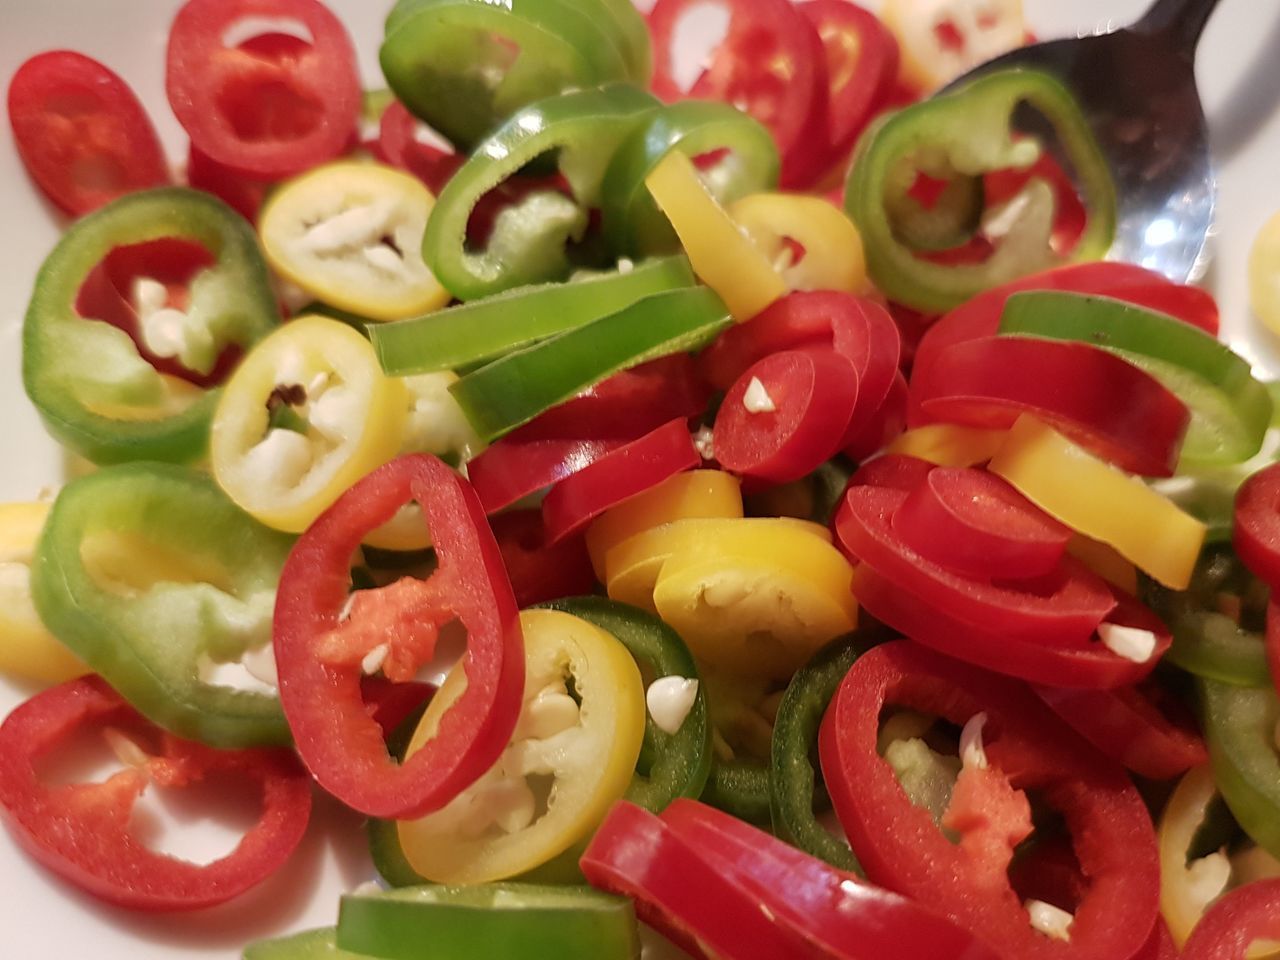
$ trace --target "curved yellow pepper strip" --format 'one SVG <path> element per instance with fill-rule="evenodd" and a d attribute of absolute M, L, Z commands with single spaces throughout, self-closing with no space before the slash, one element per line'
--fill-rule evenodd
<path fill-rule="evenodd" d="M 1084 535 L 1107 544 L 1159 582 L 1173 589 L 1186 589 L 1206 534 L 1206 526 L 1140 481 L 1103 462 L 1031 416 L 1022 415 L 1009 432 L 1008 437 L 988 467 L 1056 519 Z"/>
<path fill-rule="evenodd" d="M 693 518 L 742 518 L 743 505 L 739 479 L 726 472 L 717 470 L 694 470 L 672 476 L 655 487 L 612 508 L 591 524 L 586 535 L 586 544 L 597 579 L 604 582 L 606 578 L 606 557 L 609 551 L 622 542 L 649 529 L 678 520 Z"/>
<path fill-rule="evenodd" d="M 0 673 L 40 684 L 53 685 L 90 672 L 89 668 L 46 629 L 35 610 L 30 591 L 30 566 L 35 546 L 50 508 L 48 503 L 0 503 Z"/>
<path fill-rule="evenodd" d="M 863 243 L 858 229 L 844 212 L 823 197 L 781 193 L 762 193 L 743 197 L 729 206 L 727 212 L 774 265 L 790 290 L 837 290 L 860 295 L 869 291 Z M 803 256 L 796 260 L 788 239 L 803 248 Z"/>
<path fill-rule="evenodd" d="M 950 424 L 931 424 L 909 430 L 898 436 L 886 449 L 885 453 L 912 456 L 940 466 L 959 468 L 973 466 L 990 460 L 1004 441 L 1009 431 L 1004 430 L 976 428 Z"/>
<path fill-rule="evenodd" d="M 770 260 L 736 224 L 705 187 L 690 159 L 678 150 L 671 150 L 646 179 L 646 186 L 678 234 L 695 273 L 723 299 L 733 317 L 740 322 L 750 319 L 788 292 L 787 285 Z"/>
<path fill-rule="evenodd" d="M 1137 568 L 1108 545 L 1076 533 L 1068 543 L 1067 552 L 1101 577 L 1130 595 L 1136 595 L 1138 590 Z"/>

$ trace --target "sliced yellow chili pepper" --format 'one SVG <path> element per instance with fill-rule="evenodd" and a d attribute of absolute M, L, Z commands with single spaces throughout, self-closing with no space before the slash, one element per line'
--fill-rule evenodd
<path fill-rule="evenodd" d="M 325 317 L 311 316 L 294 319 L 254 347 L 226 384 L 212 423 L 211 450 L 214 475 L 222 489 L 246 511 L 268 526 L 289 532 L 301 532 L 358 479 L 395 456 L 402 445 L 409 405 L 402 382 L 384 375 L 370 343 L 351 327 Z"/>
<path fill-rule="evenodd" d="M 824 198 L 799 194 L 763 193 L 742 197 L 727 208 L 728 214 L 748 235 L 780 273 L 789 290 L 837 290 L 860 295 L 869 290 L 863 244 L 858 229 L 844 211 Z M 797 258 L 794 245 L 802 251 Z"/>
<path fill-rule="evenodd" d="M 401 320 L 443 307 L 452 298 L 423 261 L 421 252 L 423 233 L 436 199 L 421 181 L 405 172 L 373 163 L 345 161 L 322 166 L 286 183 L 270 197 L 261 214 L 259 229 L 266 258 L 277 272 L 325 303 L 374 320 Z"/>
<path fill-rule="evenodd" d="M 1008 434 L 1007 430 L 985 429 L 949 424 L 931 424 L 909 430 L 898 436 L 886 449 L 886 453 L 911 456 L 942 466 L 959 468 L 972 466 L 988 461 L 1000 447 Z"/>
<path fill-rule="evenodd" d="M 1131 595 L 1136 595 L 1138 590 L 1137 568 L 1110 546 L 1076 533 L 1068 543 L 1067 552 L 1104 579 Z"/>
<path fill-rule="evenodd" d="M 768 258 L 738 226 L 714 198 L 700 179 L 691 160 L 678 150 L 671 150 L 646 179 L 646 186 L 678 234 L 696 274 L 721 297 L 736 321 L 747 321 L 788 292 L 787 284 Z"/>
<path fill-rule="evenodd" d="M 35 610 L 30 591 L 30 567 L 35 546 L 50 508 L 48 503 L 0 503 L 0 672 L 25 680 L 48 685 L 57 684 L 89 672 L 89 668 L 46 629 Z"/>
<path fill-rule="evenodd" d="M 1264 224 L 1251 246 L 1248 264 L 1250 306 L 1257 317 L 1274 333 L 1280 333 L 1280 213 L 1276 213 Z"/>
<path fill-rule="evenodd" d="M 586 534 L 586 543 L 597 578 L 603 582 L 606 578 L 606 557 L 610 550 L 626 540 L 649 529 L 678 520 L 693 518 L 742 518 L 743 505 L 739 479 L 726 472 L 717 470 L 695 470 L 673 476 L 655 487 L 612 508 L 592 523 Z"/>
<path fill-rule="evenodd" d="M 1056 519 L 1080 533 L 1111 546 L 1145 572 L 1172 589 L 1186 589 L 1206 534 L 1207 527 L 1139 480 L 1103 462 L 1032 416 L 1021 415 L 988 467 Z"/>

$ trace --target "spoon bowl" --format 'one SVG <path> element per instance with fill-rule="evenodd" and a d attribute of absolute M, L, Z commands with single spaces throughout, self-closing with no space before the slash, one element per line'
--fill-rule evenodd
<path fill-rule="evenodd" d="M 1020 67 L 1044 71 L 1061 79 L 1077 98 L 1107 160 L 1117 188 L 1117 231 L 1108 258 L 1142 265 L 1181 283 L 1196 280 L 1204 274 L 1209 260 L 1207 245 L 1214 217 L 1216 185 L 1204 114 L 1195 81 L 1193 53 L 1216 0 L 1157 0 L 1144 16 L 1130 26 L 1100 35 L 1049 41 L 1020 48 L 983 64 L 953 83 L 948 90 L 993 70 Z"/>

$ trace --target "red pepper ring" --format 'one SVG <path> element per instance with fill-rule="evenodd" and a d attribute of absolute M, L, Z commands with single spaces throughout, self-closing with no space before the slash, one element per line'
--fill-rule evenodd
<path fill-rule="evenodd" d="M 15 839 L 34 858 L 58 876 L 95 897 L 128 908 L 155 911 L 182 911 L 214 906 L 242 894 L 270 876 L 288 859 L 305 834 L 311 808 L 311 781 L 290 751 L 272 749 L 216 750 L 172 736 L 149 723 L 99 677 L 85 676 L 39 693 L 14 710 L 0 727 L 0 809 Z M 254 782 L 262 792 L 261 816 L 231 853 L 206 865 L 152 851 L 130 831 L 130 819 L 135 803 L 150 782 L 164 788 L 183 788 L 214 774 Z M 82 729 L 114 729 L 139 748 L 138 763 L 100 783 L 49 784 L 41 780 L 37 765 Z"/>
<path fill-rule="evenodd" d="M 849 488 L 857 486 L 868 486 L 892 489 L 907 493 L 923 482 L 935 467 L 933 463 L 910 455 L 890 453 L 862 463 L 850 478 Z"/>
<path fill-rule="evenodd" d="M 1135 955 L 1148 939 L 1158 914 L 1159 868 L 1155 833 L 1145 804 L 1123 771 L 1083 742 L 1021 684 L 941 656 L 909 642 L 893 642 L 872 649 L 858 660 L 841 684 L 820 728 L 819 749 L 823 774 L 837 814 L 870 880 L 936 907 L 1008 957 L 1107 960 Z M 994 783 L 1005 781 L 1011 790 L 1034 790 L 1063 817 L 1087 886 L 1075 907 L 1070 944 L 1056 941 L 1034 930 L 1001 862 L 1012 850 L 949 841 L 924 808 L 912 805 L 889 764 L 876 752 L 882 712 L 888 706 L 906 707 L 962 725 L 985 712 L 984 745 Z"/>
<path fill-rule="evenodd" d="M 1236 495 L 1232 537 L 1232 544 L 1238 556 L 1248 569 L 1275 592 L 1280 592 L 1280 464 L 1272 464 L 1251 475 L 1242 485 Z"/>
<path fill-rule="evenodd" d="M 580 470 L 624 444 L 624 439 L 551 439 L 517 440 L 509 436 L 498 441 L 468 463 L 468 478 L 487 513 L 494 514 L 527 496 L 550 486 Z"/>
<path fill-rule="evenodd" d="M 885 448 L 904 432 L 906 425 L 909 390 L 906 378 L 900 370 L 895 372 L 890 389 L 879 409 L 859 425 L 858 429 L 847 431 L 843 451 L 847 457 L 860 462 Z M 851 426 L 858 415 L 855 410 Z"/>
<path fill-rule="evenodd" d="M 1182 960 L 1244 960 L 1251 944 L 1260 940 L 1280 940 L 1280 879 L 1266 879 L 1247 884 L 1225 895 L 1206 912 L 1194 929 L 1181 954 Z"/>
<path fill-rule="evenodd" d="M 859 395 L 859 380 L 852 362 L 834 349 L 814 348 L 773 353 L 748 368 L 728 391 L 718 411 L 713 428 L 715 458 L 724 469 L 742 476 L 781 484 L 806 476 L 839 450 Z"/>
<path fill-rule="evenodd" d="M 930 472 L 924 482 L 915 487 L 892 516 L 892 528 L 907 546 L 936 563 L 969 576 L 998 579 L 1036 577 L 1051 573 L 1064 555 L 1073 532 L 1038 508 L 1001 478 L 983 469 L 938 467 Z"/>
<path fill-rule="evenodd" d="M 277 593 L 274 640 L 281 701 L 300 754 L 320 785 L 351 807 L 372 817 L 409 819 L 440 809 L 494 764 L 509 740 L 519 714 L 524 680 L 523 644 L 512 589 L 479 500 L 466 482 L 436 457 L 419 454 L 401 457 L 372 472 L 343 494 L 297 541 L 285 565 Z M 467 632 L 467 648 L 462 661 L 468 680 L 466 690 L 440 721 L 439 733 L 402 765 L 389 755 L 377 724 L 368 715 L 361 696 L 362 661 L 381 647 L 382 672 L 392 681 L 409 681 L 433 653 L 440 628 L 456 619 Z M 412 500 L 421 505 L 439 565 L 427 581 L 406 577 L 385 587 L 350 594 L 350 559 L 366 536 Z"/>
<path fill-rule="evenodd" d="M 199 152 L 244 176 L 270 180 L 290 176 L 342 154 L 358 124 L 362 97 L 354 47 L 342 23 L 318 0 L 188 0 L 175 18 L 170 30 L 166 71 L 166 91 L 175 114 Z M 310 42 L 286 57 L 270 58 L 252 49 L 227 48 L 222 38 L 238 23 L 251 18 L 286 19 L 299 22 L 310 34 Z M 266 117 L 255 116 L 255 111 L 269 111 Z"/>

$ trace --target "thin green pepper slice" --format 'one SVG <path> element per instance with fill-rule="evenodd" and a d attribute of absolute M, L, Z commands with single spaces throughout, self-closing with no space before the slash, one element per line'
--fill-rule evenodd
<path fill-rule="evenodd" d="M 153 722 L 179 735 L 225 748 L 288 743 L 292 739 L 277 697 L 216 683 L 216 665 L 235 662 L 249 650 L 269 651 L 276 585 L 293 540 L 258 524 L 235 506 L 207 475 L 172 465 L 140 463 L 114 466 L 72 481 L 60 491 L 37 546 L 31 574 L 32 596 L 41 618 L 53 633 Z"/>
<path fill-rule="evenodd" d="M 1257 455 L 1271 421 L 1273 406 L 1268 389 L 1253 376 L 1250 364 L 1210 334 L 1168 315 L 1114 299 L 1063 292 L 1031 291 L 1011 296 L 1002 315 L 998 332 L 1088 343 L 1116 353 L 1159 380 L 1188 406 L 1192 417 L 1182 449 L 1180 467 L 1234 464 Z"/>
<path fill-rule="evenodd" d="M 555 886 L 514 883 L 499 883 L 465 887 L 423 886 L 345 895 L 341 901 L 336 942 L 340 948 L 394 960 L 472 960 L 476 958 L 562 958 L 566 960 L 634 960 L 641 950 L 632 902 L 582 886 Z"/>
<path fill-rule="evenodd" d="M 926 312 L 944 312 L 988 288 L 1040 270 L 1067 263 L 1100 258 L 1112 243 L 1116 216 L 1115 189 L 1105 159 L 1078 105 L 1060 81 L 1039 71 L 1013 69 L 990 73 L 955 90 L 887 116 L 863 136 L 845 188 L 846 208 L 863 235 L 871 277 L 889 298 Z M 1036 162 L 1043 147 L 1033 139 L 1014 137 L 1014 114 L 1024 104 L 1036 110 L 1051 126 L 1081 187 L 1088 218 L 1083 235 L 1069 256 L 1056 252 L 1050 243 L 1056 206 L 1051 186 L 1036 177 L 1014 202 L 1022 205 L 991 257 L 977 265 L 946 265 L 916 255 L 934 244 L 915 242 L 894 224 L 918 173 L 946 182 L 972 180 L 1003 169 L 1025 169 Z M 947 204 L 940 217 L 970 219 L 970 205 L 962 202 L 955 211 Z M 926 232 L 916 222 L 909 232 L 914 237 Z M 960 229 L 959 220 L 947 229 Z"/>
<path fill-rule="evenodd" d="M 249 348 L 279 323 L 279 313 L 256 237 L 247 223 L 231 209 L 207 194 L 182 188 L 166 188 L 127 195 L 80 220 L 70 228 L 40 269 L 24 323 L 22 364 L 24 387 L 53 437 L 97 465 L 143 459 L 185 462 L 199 459 L 207 448 L 209 426 L 219 391 L 190 388 L 180 395 L 141 355 L 127 332 L 104 321 L 80 316 L 76 310 L 77 296 L 87 277 L 113 249 L 172 237 L 198 244 L 213 256 L 215 263 L 198 274 L 191 284 L 187 317 L 208 336 L 190 361 L 207 374 L 227 346 Z"/>
<path fill-rule="evenodd" d="M 723 302 L 709 288 L 698 287 L 653 295 L 613 314 L 508 355 L 462 377 L 449 388 L 480 437 L 489 442 L 618 371 L 665 355 L 698 349 L 733 322 Z"/>
<path fill-rule="evenodd" d="M 606 173 L 603 188 L 602 217 L 606 238 L 614 250 L 631 255 L 647 255 L 679 249 L 679 240 L 665 215 L 658 208 L 644 181 L 670 151 L 678 150 L 692 158 L 722 152 L 723 156 L 701 174 L 715 198 L 724 206 L 746 195 L 776 189 L 781 164 L 776 144 L 765 126 L 729 104 L 690 100 L 668 105 L 657 110 L 620 145 Z"/>
<path fill-rule="evenodd" d="M 640 763 L 624 798 L 658 814 L 679 797 L 696 798 L 703 792 L 711 766 L 711 729 L 705 692 L 700 686 L 693 707 L 675 734 L 669 734 L 658 728 L 651 716 L 647 716 Z M 676 632 L 652 614 L 629 605 L 597 597 L 582 597 L 554 601 L 544 605 L 588 621 L 617 638 L 635 658 L 647 680 L 670 676 L 698 679 L 697 667 L 687 647 Z"/>
<path fill-rule="evenodd" d="M 369 960 L 368 956 L 341 949 L 336 945 L 337 927 L 328 927 L 299 933 L 284 937 L 258 941 L 246 947 L 243 953 L 243 960 Z"/>
<path fill-rule="evenodd" d="M 752 760 L 716 760 L 713 764 L 706 786 L 700 799 L 704 802 L 748 822 L 767 827 L 771 822 L 771 806 L 770 767 L 767 762 Z"/>
<path fill-rule="evenodd" d="M 863 650 L 851 634 L 833 641 L 817 653 L 790 681 L 778 709 L 772 741 L 770 787 L 772 822 L 778 836 L 808 853 L 844 870 L 857 871 L 859 867 L 848 843 L 836 837 L 819 823 L 814 811 L 816 785 L 820 782 L 820 772 L 813 762 L 819 728 L 828 705 L 840 683 Z"/>
<path fill-rule="evenodd" d="M 1277 751 L 1276 737 L 1277 723 L 1280 719 L 1280 702 L 1273 687 L 1246 688 L 1204 680 L 1201 684 L 1205 731 L 1216 783 L 1233 816 L 1254 841 L 1274 856 L 1280 856 L 1280 755 Z"/>
<path fill-rule="evenodd" d="M 551 283 L 517 288 L 498 295 L 407 320 L 366 327 L 384 371 L 393 377 L 457 369 L 493 359 L 593 321 L 631 305 L 645 297 L 668 290 L 691 287 L 696 283 L 686 257 L 672 256 L 640 264 L 628 272 L 616 271 L 563 283 Z"/>
<path fill-rule="evenodd" d="M 440 193 L 423 237 L 423 258 L 438 280 L 460 300 L 490 296 L 520 285 L 565 279 L 573 268 L 565 245 L 584 238 L 590 209 L 600 205 L 602 179 L 617 147 L 658 103 L 653 97 L 633 87 L 618 84 L 551 97 L 525 107 L 482 142 Z M 487 247 L 476 252 L 467 248 L 467 226 L 475 206 L 488 192 L 532 162 L 553 153 L 572 194 L 571 198 L 555 190 L 535 191 L 497 216 Z"/>

